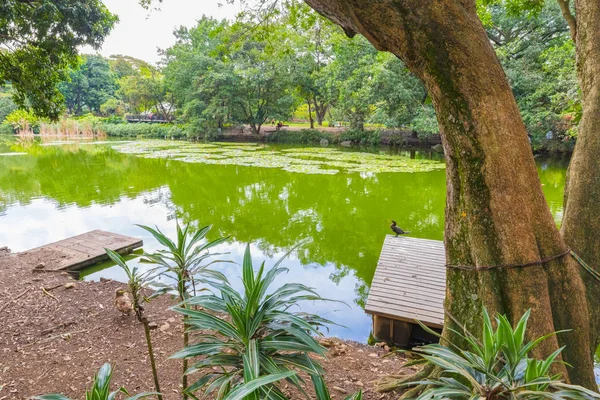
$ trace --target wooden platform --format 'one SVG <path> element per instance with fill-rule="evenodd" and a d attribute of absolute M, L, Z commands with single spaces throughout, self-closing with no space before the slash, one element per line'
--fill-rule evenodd
<path fill-rule="evenodd" d="M 47 269 L 51 270 L 65 270 L 76 271 L 108 259 L 105 248 L 113 250 L 121 254 L 126 254 L 131 253 L 134 249 L 139 248 L 143 245 L 143 241 L 139 239 L 105 231 L 99 230 L 95 230 L 86 233 L 36 248 L 23 252 L 29 254 L 36 253 L 40 253 L 40 259 L 43 260 L 43 252 L 50 250 L 53 252 L 59 252 L 60 259 L 56 262 L 52 262 L 52 266 Z"/>
<path fill-rule="evenodd" d="M 388 235 L 385 240 L 364 311 L 375 316 L 374 327 L 374 333 L 381 320 L 385 320 L 390 327 L 390 337 L 394 337 L 394 326 L 393 321 L 401 321 L 405 323 L 414 324 L 417 319 L 430 328 L 442 328 L 444 319 L 444 311 L 443 304 L 445 297 L 446 282 L 445 255 L 444 243 L 440 241 Z M 402 329 L 407 329 L 408 325 L 404 324 Z"/>

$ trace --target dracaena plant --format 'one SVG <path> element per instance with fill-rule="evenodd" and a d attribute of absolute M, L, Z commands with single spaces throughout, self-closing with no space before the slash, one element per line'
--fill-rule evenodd
<path fill-rule="evenodd" d="M 220 260 L 209 260 L 221 254 L 209 252 L 212 248 L 227 241 L 226 237 L 219 238 L 209 242 L 206 237 L 212 226 L 204 226 L 196 232 L 192 232 L 189 223 L 184 228 L 177 224 L 177 237 L 175 241 L 166 236 L 158 227 L 154 229 L 147 226 L 137 225 L 150 233 L 164 248 L 152 253 L 144 253 L 144 261 L 156 265 L 148 274 L 148 279 L 153 281 L 152 285 L 159 288 L 153 297 L 163 293 L 175 291 L 180 301 L 187 307 L 185 302 L 192 295 L 197 293 L 198 285 L 208 279 L 222 282 L 226 281 L 225 275 L 210 268 L 212 264 L 226 261 Z M 183 342 L 186 347 L 189 341 L 188 327 L 185 315 L 183 315 Z M 183 360 L 182 386 L 187 388 L 187 376 L 184 372 L 188 369 L 187 360 Z M 164 277 L 174 283 L 171 285 L 155 282 L 160 277 Z M 187 399 L 187 394 L 183 393 L 183 400 Z"/>
<path fill-rule="evenodd" d="M 109 363 L 105 363 L 100 369 L 98 373 L 94 376 L 94 380 L 91 387 L 85 392 L 85 400 L 111 400 L 115 399 L 118 393 L 122 393 L 128 396 L 130 396 L 127 390 L 122 387 L 115 391 L 110 391 L 112 375 L 112 368 Z M 59 394 L 48 394 L 35 397 L 35 399 L 42 400 L 72 400 L 69 398 Z M 129 397 L 125 400 L 136 400 L 145 397 L 157 395 L 159 393 L 143 393 Z"/>
<path fill-rule="evenodd" d="M 106 252 L 113 262 L 114 262 L 126 273 L 128 280 L 128 286 L 127 290 L 131 296 L 133 310 L 139 322 L 143 324 L 148 352 L 156 392 L 160 392 L 160 387 L 157 368 L 153 349 L 149 323 L 148 319 L 144 313 L 143 303 L 149 300 L 143 293 L 143 286 L 148 283 L 148 273 L 143 273 L 136 267 L 130 268 L 120 254 L 110 249 L 105 249 Z M 157 395 L 158 400 L 162 400 L 162 395 Z"/>
<path fill-rule="evenodd" d="M 414 350 L 422 356 L 423 361 L 432 363 L 441 371 L 436 377 L 406 385 L 426 385 L 427 389 L 421 393 L 418 399 L 544 399 L 600 399 L 599 394 L 579 386 L 564 383 L 559 375 L 551 373 L 551 367 L 556 362 L 563 348 L 559 349 L 545 359 L 540 360 L 529 357 L 530 352 L 542 342 L 559 332 L 546 335 L 529 342 L 525 341 L 527 324 L 530 314 L 530 310 L 524 314 L 514 328 L 504 315 L 499 315 L 495 318 L 497 327 L 495 330 L 488 312 L 484 308 L 483 315 L 483 332 L 481 340 L 466 332 L 451 331 L 468 344 L 466 350 L 451 343 L 447 345 L 433 344 L 418 347 Z M 422 325 L 426 329 L 441 338 L 441 336 Z"/>
<path fill-rule="evenodd" d="M 305 394 L 302 378 L 297 375 L 295 371 L 303 371 L 311 376 L 321 400 L 329 399 L 329 395 L 322 379 L 323 370 L 319 363 L 309 356 L 314 355 L 325 356 L 325 350 L 315 337 L 323 336 L 319 330 L 332 322 L 315 315 L 292 311 L 292 307 L 303 301 L 324 301 L 313 289 L 298 283 L 287 283 L 273 290 L 272 285 L 277 276 L 288 271 L 281 265 L 283 258 L 267 271 L 264 263 L 254 272 L 249 245 L 245 252 L 242 268 L 243 289 L 238 292 L 227 282 L 209 282 L 215 292 L 194 297 L 184 302 L 188 307 L 176 307 L 176 311 L 186 316 L 190 331 L 198 332 L 193 343 L 172 356 L 173 358 L 194 359 L 194 363 L 186 373 L 199 378 L 184 390 L 192 395 L 201 390 L 210 398 L 230 400 L 243 390 L 247 399 L 286 399 L 277 382 L 282 379 L 286 380 L 300 392 Z M 192 306 L 201 306 L 198 311 Z M 247 393 L 249 385 L 253 390 Z"/>

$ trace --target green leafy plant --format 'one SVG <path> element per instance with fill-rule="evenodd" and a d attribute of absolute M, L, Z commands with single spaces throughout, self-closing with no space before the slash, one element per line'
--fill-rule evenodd
<path fill-rule="evenodd" d="M 329 394 L 322 379 L 323 369 L 310 355 L 325 356 L 325 350 L 314 337 L 323 336 L 319 330 L 332 322 L 315 315 L 289 311 L 300 301 L 324 301 L 313 289 L 299 283 L 289 283 L 271 291 L 271 286 L 277 276 L 288 270 L 281 266 L 283 258 L 266 272 L 264 261 L 254 273 L 249 245 L 245 252 L 242 268 L 243 291 L 238 292 L 226 281 L 209 283 L 219 294 L 208 294 L 196 296 L 185 302 L 188 307 L 176 307 L 176 311 L 186 316 L 191 331 L 203 331 L 196 336 L 198 340 L 171 357 L 185 359 L 200 357 L 185 374 L 201 373 L 199 379 L 184 390 L 191 394 L 203 389 L 206 396 L 216 391 L 215 399 L 229 399 L 248 385 L 258 380 L 263 385 L 257 385 L 248 399 L 287 399 L 275 382 L 283 378 L 304 394 L 302 378 L 296 375 L 296 371 L 303 371 L 311 376 L 320 399 L 328 399 Z M 195 310 L 191 306 L 200 306 L 201 310 Z M 225 321 L 217 315 L 227 315 Z"/>
<path fill-rule="evenodd" d="M 153 349 L 151 336 L 148 318 L 144 314 L 144 309 L 141 303 L 148 301 L 143 292 L 143 288 L 147 281 L 147 275 L 140 272 L 137 267 L 130 268 L 122 257 L 116 252 L 109 249 L 104 249 L 111 259 L 115 263 L 124 270 L 128 278 L 128 291 L 131 296 L 133 309 L 139 322 L 143 324 L 153 378 L 156 392 L 160 392 L 160 387 L 157 368 Z M 162 395 L 157 395 L 159 400 L 162 400 Z"/>
<path fill-rule="evenodd" d="M 190 298 L 192 294 L 196 294 L 198 289 L 196 285 L 208 279 L 220 281 L 226 281 L 225 276 L 219 272 L 209 268 L 211 264 L 228 261 L 216 260 L 206 263 L 207 260 L 219 254 L 210 253 L 210 249 L 227 241 L 227 236 L 209 242 L 206 237 L 212 226 L 206 226 L 194 233 L 191 232 L 189 223 L 183 228 L 177 223 L 177 238 L 175 242 L 162 233 L 158 227 L 154 229 L 146 226 L 138 225 L 150 233 L 164 248 L 152 254 L 143 253 L 146 261 L 158 266 L 149 271 L 148 279 L 153 280 L 161 277 L 165 277 L 174 281 L 173 285 L 164 284 L 153 282 L 153 286 L 160 287 L 155 296 L 174 290 L 177 294 L 180 302 L 184 302 Z M 183 338 L 184 347 L 188 345 L 189 341 L 188 323 L 185 314 L 183 314 L 183 323 L 184 327 Z M 187 377 L 186 372 L 188 368 L 187 360 L 183 359 L 183 366 L 182 383 L 184 388 L 187 387 Z M 187 398 L 186 392 L 184 392 L 183 399 Z M 187 307 L 185 302 L 183 308 Z"/>
<path fill-rule="evenodd" d="M 94 377 L 92 387 L 85 391 L 85 400 L 113 400 L 119 392 L 129 396 L 128 392 L 125 388 L 121 387 L 116 391 L 111 392 L 110 390 L 112 375 L 112 368 L 109 363 L 105 363 Z M 48 394 L 46 395 L 36 396 L 35 399 L 42 400 L 71 400 L 67 397 L 59 394 Z M 142 393 L 128 398 L 125 400 L 135 400 L 146 397 L 157 395 L 159 393 Z"/>
<path fill-rule="evenodd" d="M 475 398 L 496 399 L 599 399 L 600 395 L 582 387 L 563 383 L 560 379 L 560 375 L 553 375 L 550 371 L 551 367 L 557 360 L 563 348 L 559 349 L 544 360 L 531 359 L 529 354 L 535 347 L 556 333 L 549 334 L 529 342 L 525 341 L 527 322 L 530 316 L 529 310 L 521 318 L 514 329 L 507 318 L 501 314 L 496 317 L 497 329 L 494 330 L 488 311 L 484 309 L 483 316 L 483 336 L 481 342 L 468 332 L 462 333 L 451 330 L 468 344 L 469 349 L 462 349 L 451 343 L 447 346 L 440 344 L 432 344 L 416 348 L 415 351 L 422 356 L 423 360 L 436 366 L 441 372 L 437 377 L 405 385 L 427 385 L 427 389 L 421 393 L 418 399 L 471 399 Z M 426 329 L 437 336 L 441 336 L 422 325 Z"/>

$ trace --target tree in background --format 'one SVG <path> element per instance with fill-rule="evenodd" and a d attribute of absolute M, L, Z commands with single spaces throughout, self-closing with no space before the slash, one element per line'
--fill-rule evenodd
<path fill-rule="evenodd" d="M 65 0 L 60 2 L 48 0 L 5 0 L 0 3 L 0 66 L 0 82 L 11 82 L 14 89 L 14 102 L 22 107 L 30 106 L 38 115 L 57 119 L 64 106 L 64 99 L 57 87 L 58 83 L 66 79 L 69 68 L 74 68 L 78 61 L 77 53 L 80 46 L 90 45 L 97 50 L 116 22 L 118 18 L 109 12 L 100 0 Z"/>
<path fill-rule="evenodd" d="M 107 60 L 101 56 L 97 55 L 83 55 L 80 67 L 72 71 L 69 75 L 69 80 L 60 84 L 59 87 L 65 99 L 65 102 L 70 113 L 81 114 L 86 111 L 100 113 L 102 104 L 112 97 L 116 89 L 115 80 Z"/>
<path fill-rule="evenodd" d="M 267 32 L 254 32 L 247 26 L 238 25 L 234 26 L 208 18 L 202 18 L 194 29 L 181 29 L 178 33 L 178 43 L 166 51 L 165 74 L 175 98 L 185 117 L 189 120 L 200 130 L 208 132 L 221 127 L 226 123 L 237 123 L 248 124 L 254 134 L 258 134 L 263 124 L 269 120 L 287 120 L 291 115 L 294 108 L 293 85 L 292 78 L 294 70 L 293 57 L 280 49 L 285 49 L 285 32 L 274 30 Z"/>

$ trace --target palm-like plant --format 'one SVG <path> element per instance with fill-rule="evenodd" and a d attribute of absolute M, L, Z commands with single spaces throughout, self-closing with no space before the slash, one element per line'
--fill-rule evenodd
<path fill-rule="evenodd" d="M 242 268 L 243 292 L 238 292 L 227 282 L 209 282 L 218 293 L 195 296 L 184 303 L 188 307 L 176 307 L 176 311 L 186 316 L 191 331 L 206 331 L 196 336 L 199 340 L 171 357 L 184 359 L 201 357 L 186 373 L 201 372 L 199 379 L 184 390 L 190 394 L 203 389 L 206 396 L 216 391 L 215 399 L 227 399 L 255 382 L 268 382 L 256 386 L 253 392 L 246 393 L 247 399 L 287 399 L 275 382 L 284 378 L 303 393 L 302 380 L 295 372 L 302 371 L 311 375 L 316 388 L 325 388 L 319 399 L 329 398 L 321 376 L 324 370 L 309 354 L 324 355 L 325 351 L 314 336 L 321 336 L 319 329 L 332 322 L 313 315 L 290 311 L 291 307 L 302 301 L 325 300 L 312 289 L 298 283 L 288 283 L 270 292 L 270 288 L 275 278 L 288 269 L 281 267 L 282 258 L 267 272 L 264 263 L 254 273 L 249 245 L 245 252 Z M 228 320 L 220 319 L 219 314 L 229 316 Z M 200 306 L 202 310 L 196 310 L 189 306 Z"/>
<path fill-rule="evenodd" d="M 137 267 L 130 268 L 120 254 L 108 249 L 104 249 L 111 259 L 115 263 L 124 270 L 128 278 L 128 291 L 131 295 L 133 309 L 138 320 L 144 326 L 145 335 L 154 383 L 156 392 L 160 392 L 160 388 L 154 353 L 152 343 L 148 318 L 144 314 L 144 309 L 141 303 L 148 301 L 143 292 L 144 285 L 148 282 L 147 275 L 140 272 Z M 162 400 L 162 395 L 158 394 L 157 396 L 159 400 Z"/>
<path fill-rule="evenodd" d="M 556 333 L 546 335 L 530 342 L 525 342 L 525 334 L 530 311 L 525 312 L 514 329 L 507 318 L 501 314 L 496 317 L 497 329 L 494 330 L 488 311 L 483 309 L 483 336 L 481 342 L 468 332 L 462 333 L 451 330 L 468 344 L 469 349 L 462 349 L 452 343 L 447 346 L 439 344 L 426 345 L 415 349 L 422 357 L 425 362 L 430 362 L 441 370 L 439 377 L 411 383 L 406 385 L 427 385 L 427 389 L 417 399 L 471 399 L 475 398 L 492 399 L 599 399 L 600 395 L 582 387 L 563 383 L 560 379 L 560 375 L 552 375 L 549 370 L 563 349 L 559 349 L 544 360 L 531 359 L 529 354 L 536 346 Z M 438 334 L 421 325 L 433 333 Z"/>
<path fill-rule="evenodd" d="M 112 368 L 109 363 L 105 363 L 94 377 L 92 387 L 87 390 L 86 389 L 85 400 L 113 400 L 119 392 L 123 393 L 128 396 L 130 396 L 126 389 L 122 387 L 115 391 L 111 392 L 110 390 L 112 375 Z M 48 394 L 35 397 L 35 399 L 42 400 L 71 400 L 67 397 L 59 394 Z M 125 400 L 136 400 L 145 397 L 156 395 L 159 393 L 142 393 L 128 398 Z"/>
<path fill-rule="evenodd" d="M 143 225 L 137 225 L 150 233 L 164 248 L 152 254 L 144 253 L 145 261 L 155 264 L 155 268 L 149 271 L 148 279 L 154 280 L 159 277 L 164 276 L 174 280 L 174 286 L 153 282 L 153 286 L 160 287 L 155 296 L 175 289 L 181 302 L 187 307 L 185 301 L 192 295 L 197 293 L 197 283 L 202 282 L 207 279 L 225 282 L 225 276 L 219 272 L 208 268 L 211 264 L 225 261 L 215 260 L 211 262 L 205 262 L 210 258 L 219 254 L 209 253 L 210 249 L 228 240 L 226 237 L 210 241 L 205 239 L 212 226 L 205 226 L 193 234 L 190 230 L 190 223 L 183 228 L 177 223 L 177 238 L 175 242 L 162 233 L 158 227 L 154 229 Z M 184 346 L 188 346 L 189 338 L 185 314 L 183 320 L 184 327 L 183 338 Z M 184 372 L 188 369 L 187 360 L 183 359 L 183 366 L 182 383 L 184 388 L 187 387 L 187 376 Z M 187 395 L 184 391 L 183 400 L 187 399 Z"/>

